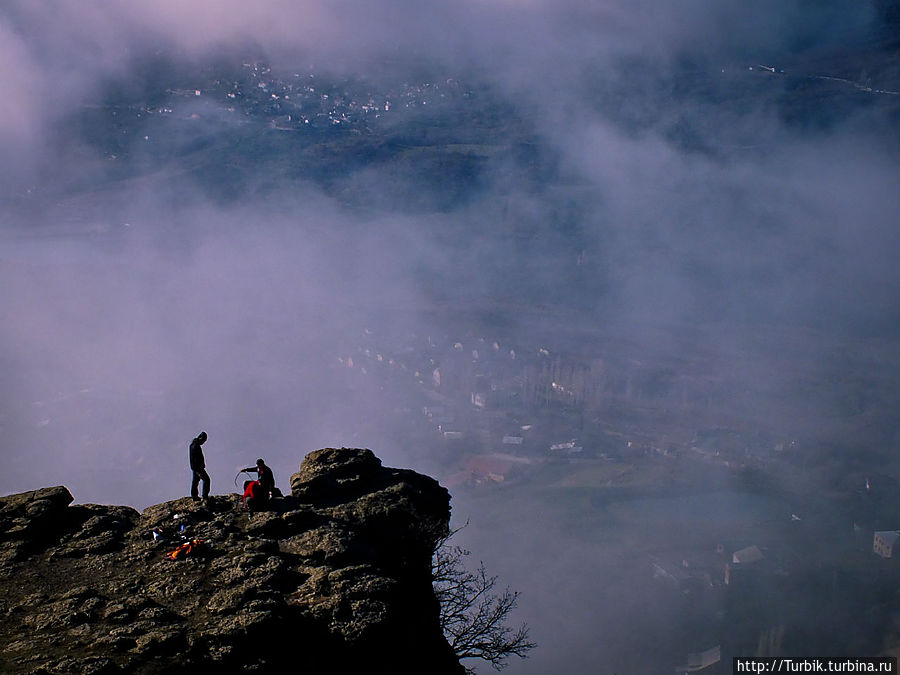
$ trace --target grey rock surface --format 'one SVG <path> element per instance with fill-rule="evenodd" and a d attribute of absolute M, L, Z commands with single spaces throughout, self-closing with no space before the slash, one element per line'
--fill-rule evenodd
<path fill-rule="evenodd" d="M 257 672 L 279 667 L 307 673 L 332 672 L 459 673 L 463 671 L 441 633 L 430 576 L 431 553 L 437 540 L 446 533 L 450 516 L 449 494 L 432 479 L 412 471 L 384 467 L 371 450 L 322 449 L 308 455 L 291 479 L 292 494 L 273 502 L 271 510 L 249 515 L 236 494 L 213 496 L 204 507 L 184 498 L 152 506 L 140 513 L 125 506 L 77 505 L 66 488 L 58 486 L 0 498 L 0 673 L 160 673 L 197 672 L 197 666 L 215 667 L 221 672 Z M 174 562 L 164 556 L 178 545 L 194 539 L 204 542 L 190 555 Z"/>

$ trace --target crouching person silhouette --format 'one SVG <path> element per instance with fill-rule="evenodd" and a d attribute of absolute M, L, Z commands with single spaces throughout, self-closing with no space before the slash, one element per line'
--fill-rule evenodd
<path fill-rule="evenodd" d="M 256 461 L 256 466 L 245 468 L 243 472 L 256 472 L 258 476 L 257 480 L 244 482 L 244 493 L 242 500 L 251 512 L 266 509 L 272 497 L 278 494 L 273 473 L 261 458 Z"/>

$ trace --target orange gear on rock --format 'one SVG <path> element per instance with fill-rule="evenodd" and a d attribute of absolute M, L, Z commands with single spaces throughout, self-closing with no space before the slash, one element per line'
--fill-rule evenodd
<path fill-rule="evenodd" d="M 203 540 L 198 539 L 194 539 L 179 546 L 172 551 L 165 554 L 165 557 L 171 560 L 176 561 L 184 558 L 190 555 L 196 554 L 199 550 L 203 548 L 204 544 Z"/>

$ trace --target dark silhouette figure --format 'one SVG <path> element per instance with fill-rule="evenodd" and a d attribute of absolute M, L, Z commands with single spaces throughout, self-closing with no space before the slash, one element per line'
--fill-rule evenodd
<path fill-rule="evenodd" d="M 191 441 L 189 454 L 190 466 L 192 473 L 191 496 L 194 501 L 200 501 L 198 494 L 198 485 L 201 480 L 203 481 L 203 489 L 202 496 L 203 500 L 208 500 L 210 488 L 210 478 L 205 468 L 205 460 L 201 446 L 207 439 L 207 433 L 203 431 Z"/>
<path fill-rule="evenodd" d="M 256 466 L 243 469 L 246 472 L 255 472 L 259 475 L 257 479 L 260 483 L 263 489 L 267 492 L 271 492 L 275 487 L 275 482 L 274 475 L 270 467 L 267 466 L 262 458 L 261 458 L 256 461 Z"/>
<path fill-rule="evenodd" d="M 243 500 L 250 511 L 260 510 L 266 507 L 273 495 L 275 488 L 275 482 L 274 475 L 270 467 L 265 464 L 264 460 L 260 458 L 256 461 L 256 466 L 243 469 L 246 472 L 255 472 L 259 475 L 256 481 L 247 481 L 244 486 L 245 490 Z"/>

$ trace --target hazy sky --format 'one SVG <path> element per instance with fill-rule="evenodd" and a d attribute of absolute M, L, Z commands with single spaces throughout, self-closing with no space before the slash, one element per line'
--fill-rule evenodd
<path fill-rule="evenodd" d="M 110 3 L 100 0 L 61 2 L 5 2 L 0 10 L 0 282 L 0 364 L 5 372 L 0 394 L 0 491 L 7 493 L 56 484 L 68 485 L 78 501 L 128 503 L 140 507 L 187 493 L 187 443 L 204 428 L 214 492 L 232 491 L 234 471 L 265 455 L 282 488 L 306 452 L 327 445 L 369 446 L 391 466 L 414 461 L 392 445 L 403 403 L 360 381 L 352 396 L 336 359 L 362 344 L 364 329 L 471 335 L 471 326 L 453 325 L 454 311 L 490 302 L 499 270 L 573 308 L 584 325 L 615 326 L 648 354 L 679 356 L 672 327 L 694 326 L 701 351 L 713 355 L 745 350 L 747 360 L 726 365 L 730 377 L 746 376 L 750 390 L 789 391 L 793 383 L 773 350 L 747 344 L 770 330 L 811 330 L 838 344 L 847 334 L 891 342 L 897 337 L 900 237 L 897 230 L 898 96 L 855 87 L 900 91 L 900 74 L 885 55 L 890 10 L 886 2 L 585 0 L 311 1 Z M 174 160 L 156 173 L 99 185 L 89 182 L 107 159 L 74 131 L 70 121 L 98 104 L 112 85 L 128 86 L 137 64 L 155 55 L 195 66 L 220 55 L 265 59 L 276 68 L 314 63 L 321 72 L 399 77 L 415 65 L 486 87 L 517 110 L 554 165 L 549 185 L 538 185 L 507 158 L 488 163 L 477 196 L 450 212 L 379 208 L 364 215 L 320 184 L 254 175 L 259 185 L 278 184 L 226 203 L 187 180 L 174 191 L 172 177 L 191 170 Z M 563 282 L 572 247 L 558 233 L 560 202 L 576 201 L 578 241 L 591 253 L 595 277 L 580 290 Z M 363 172 L 341 178 L 348 199 L 395 190 L 389 178 Z M 531 224 L 535 244 L 518 248 L 492 234 L 507 218 Z M 792 93 L 822 82 L 833 76 L 833 90 L 792 109 Z M 462 254 L 449 252 L 440 232 L 460 232 Z M 531 345 L 530 323 L 507 331 Z M 812 352 L 801 359 L 807 375 L 820 367 Z M 785 70 L 783 76 L 759 73 L 760 64 Z"/>

